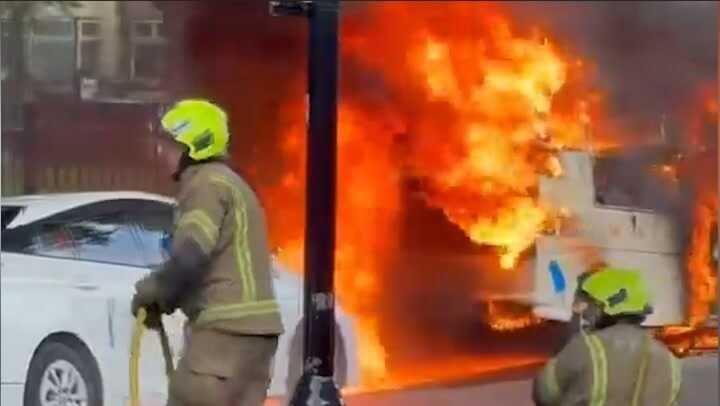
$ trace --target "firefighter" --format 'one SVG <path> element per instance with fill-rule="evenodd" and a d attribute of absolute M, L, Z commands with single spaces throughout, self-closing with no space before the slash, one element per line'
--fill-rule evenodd
<path fill-rule="evenodd" d="M 533 397 L 536 405 L 632 406 L 677 405 L 681 382 L 681 368 L 678 359 L 663 345 L 655 340 L 640 325 L 652 311 L 649 301 L 649 293 L 639 272 L 605 267 L 596 272 L 584 274 L 579 280 L 574 309 L 580 313 L 585 325 L 582 331 L 574 336 L 558 355 L 549 361 L 535 380 L 533 386 Z"/>
<path fill-rule="evenodd" d="M 180 182 L 169 259 L 164 267 L 139 281 L 132 302 L 133 315 L 142 307 L 150 311 L 149 323 L 155 326 L 162 313 L 169 314 L 180 308 L 188 318 L 189 337 L 181 360 L 170 381 L 168 404 L 174 406 L 263 405 L 271 377 L 271 365 L 283 328 L 273 288 L 264 212 L 250 186 L 226 164 L 229 140 L 226 114 L 217 106 L 205 100 L 188 99 L 176 103 L 162 117 L 161 126 L 183 150 L 174 179 Z"/>

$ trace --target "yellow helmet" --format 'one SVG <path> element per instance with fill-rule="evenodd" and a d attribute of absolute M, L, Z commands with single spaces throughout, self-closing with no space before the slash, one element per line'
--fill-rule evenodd
<path fill-rule="evenodd" d="M 589 296 L 600 304 L 604 313 L 611 316 L 630 315 L 647 315 L 653 312 L 650 303 L 650 293 L 639 271 L 632 270 L 604 267 L 586 277 L 581 283 L 580 289 Z"/>
<path fill-rule="evenodd" d="M 226 113 L 216 105 L 206 100 L 194 99 L 187 99 L 178 102 L 169 109 L 161 118 L 161 124 L 164 130 L 168 132 L 174 140 L 183 144 L 188 147 L 188 154 L 190 158 L 197 161 L 227 155 L 229 136 Z"/>

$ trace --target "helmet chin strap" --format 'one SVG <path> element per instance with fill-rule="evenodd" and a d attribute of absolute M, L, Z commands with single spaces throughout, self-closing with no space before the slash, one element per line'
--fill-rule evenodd
<path fill-rule="evenodd" d="M 194 165 L 212 162 L 222 162 L 227 159 L 224 157 L 214 157 L 203 160 L 193 160 L 189 155 L 188 150 L 184 151 L 179 160 L 176 171 L 172 174 L 172 178 L 175 182 L 179 182 L 182 174 L 188 167 Z"/>
<path fill-rule="evenodd" d="M 602 325 L 603 313 L 600 307 L 595 303 L 588 303 L 588 306 L 582 311 L 581 316 L 581 323 L 586 330 L 595 330 L 605 327 Z"/>
<path fill-rule="evenodd" d="M 187 150 L 182 153 L 182 154 L 178 161 L 177 170 L 172 174 L 172 178 L 175 182 L 179 182 L 181 176 L 185 169 L 192 165 L 194 162 L 190 157 Z"/>

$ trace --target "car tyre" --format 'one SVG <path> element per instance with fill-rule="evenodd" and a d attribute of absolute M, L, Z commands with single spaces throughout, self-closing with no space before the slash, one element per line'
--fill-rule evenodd
<path fill-rule="evenodd" d="M 30 363 L 24 394 L 24 406 L 102 406 L 103 398 L 100 374 L 95 360 L 87 349 L 82 344 L 57 341 L 51 341 L 41 345 Z"/>
<path fill-rule="evenodd" d="M 304 336 L 303 331 L 303 320 L 296 327 L 290 345 L 290 353 L 288 371 L 286 383 L 287 396 L 291 397 L 295 390 L 296 385 L 302 375 L 303 367 L 303 341 Z M 345 387 L 347 383 L 348 368 L 347 353 L 344 340 L 339 327 L 336 323 L 335 325 L 335 382 L 339 388 Z"/>

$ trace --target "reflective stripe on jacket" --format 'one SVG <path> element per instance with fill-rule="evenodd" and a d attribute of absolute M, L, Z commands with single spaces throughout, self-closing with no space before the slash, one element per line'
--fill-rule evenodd
<path fill-rule="evenodd" d="M 640 327 L 626 324 L 619 324 L 589 334 L 583 333 L 576 335 L 558 355 L 547 363 L 535 382 L 535 397 L 538 404 L 545 406 L 557 405 L 598 406 L 626 406 L 677 405 L 681 382 L 681 368 L 679 360 L 666 348 L 660 343 L 653 339 Z"/>
<path fill-rule="evenodd" d="M 190 238 L 209 256 L 208 269 L 203 270 L 201 283 L 181 298 L 181 306 L 196 327 L 210 327 L 232 333 L 270 335 L 281 334 L 283 330 L 273 285 L 270 255 L 268 247 L 265 214 L 254 192 L 242 179 L 223 163 L 213 162 L 193 165 L 184 170 L 180 179 L 180 189 L 177 200 L 176 225 L 173 237 L 173 249 L 179 249 Z"/>

